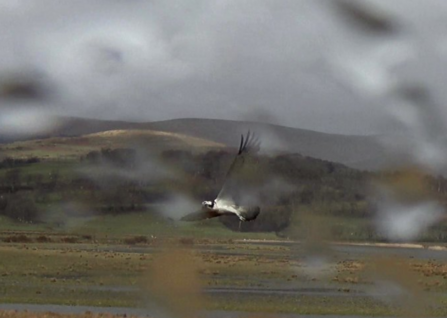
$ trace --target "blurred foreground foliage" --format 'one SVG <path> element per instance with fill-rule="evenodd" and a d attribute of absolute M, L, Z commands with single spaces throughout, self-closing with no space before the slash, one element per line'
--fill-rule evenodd
<path fill-rule="evenodd" d="M 201 201 L 215 198 L 221 188 L 235 154 L 231 151 L 215 150 L 201 153 L 182 150 L 169 150 L 149 159 L 140 157 L 134 149 L 103 149 L 89 153 L 76 161 L 66 162 L 48 161 L 32 158 L 19 160 L 7 158 L 0 162 L 0 214 L 19 222 L 49 222 L 49 220 L 105 214 L 123 214 L 134 212 L 156 213 L 156 206 L 166 202 L 180 193 L 196 202 L 199 209 Z M 298 154 L 281 154 L 273 156 L 262 155 L 251 158 L 239 180 L 250 194 L 255 203 L 261 206 L 261 213 L 257 220 L 240 224 L 237 218 L 223 216 L 220 221 L 231 230 L 238 231 L 263 232 L 281 232 L 300 220 L 295 216 L 302 211 L 319 216 L 347 218 L 357 220 L 367 220 L 374 215 L 375 204 L 367 199 L 371 180 L 392 182 L 402 179 L 400 171 L 378 172 L 360 171 L 332 162 L 302 156 Z M 446 203 L 447 181 L 443 176 L 423 175 L 424 184 L 430 194 L 437 197 L 441 202 Z M 375 238 L 372 228 L 362 228 L 365 239 Z M 343 238 L 346 227 L 338 227 L 334 224 L 335 236 Z M 177 215 L 185 214 L 192 211 L 178 211 Z"/>

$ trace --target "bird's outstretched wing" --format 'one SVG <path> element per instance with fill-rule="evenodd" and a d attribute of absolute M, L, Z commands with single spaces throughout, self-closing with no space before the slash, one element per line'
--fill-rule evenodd
<path fill-rule="evenodd" d="M 236 204 L 240 201 L 242 188 L 242 183 L 241 173 L 243 169 L 245 163 L 248 156 L 258 152 L 260 148 L 260 142 L 257 136 L 252 134 L 248 131 L 246 138 L 242 134 L 238 152 L 227 173 L 223 186 L 216 199 L 216 202 L 221 204 L 232 205 Z"/>

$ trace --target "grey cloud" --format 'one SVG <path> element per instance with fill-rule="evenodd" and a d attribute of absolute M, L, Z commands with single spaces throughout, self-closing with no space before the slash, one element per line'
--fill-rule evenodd
<path fill-rule="evenodd" d="M 366 134 L 378 132 L 377 123 L 383 119 L 387 103 L 388 86 L 401 79 L 408 69 L 416 70 L 430 66 L 426 73 L 412 72 L 411 76 L 427 78 L 435 71 L 437 81 L 429 83 L 438 94 L 438 100 L 446 97 L 440 83 L 445 82 L 445 75 L 436 70 L 446 59 L 445 17 L 447 8 L 443 0 L 424 2 L 424 16 L 419 15 L 421 1 L 365 1 L 370 7 L 379 9 L 390 19 L 396 20 L 404 31 L 381 38 L 358 30 L 349 20 L 342 17 L 325 1 L 304 0 L 296 1 L 163 1 L 75 1 L 36 0 L 30 1 L 0 1 L 0 20 L 2 47 L 0 54 L 0 72 L 30 69 L 44 73 L 58 94 L 58 99 L 46 102 L 44 106 L 54 114 L 145 121 L 184 117 L 202 117 L 240 119 L 242 114 L 255 110 L 274 110 L 278 123 L 290 126 L 330 132 Z"/>

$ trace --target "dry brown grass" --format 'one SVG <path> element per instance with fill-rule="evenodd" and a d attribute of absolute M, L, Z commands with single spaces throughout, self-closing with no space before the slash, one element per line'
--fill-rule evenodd
<path fill-rule="evenodd" d="M 88 312 L 81 314 L 60 314 L 52 312 L 47 312 L 37 313 L 25 311 L 17 311 L 10 310 L 6 311 L 0 311 L 0 318 L 113 318 L 118 317 L 122 318 L 124 315 L 116 315 L 104 313 L 92 313 Z M 138 316 L 126 315 L 124 316 L 128 318 L 133 318 Z"/>
<path fill-rule="evenodd" d="M 3 242 L 10 243 L 28 243 L 32 242 L 32 238 L 31 240 L 28 236 L 22 234 L 20 235 L 14 235 L 6 237 L 3 240 Z"/>
<path fill-rule="evenodd" d="M 45 235 L 41 235 L 36 238 L 36 242 L 41 243 L 45 243 L 52 242 L 52 239 L 49 237 Z"/>
<path fill-rule="evenodd" d="M 125 238 L 123 241 L 124 243 L 129 245 L 142 244 L 148 243 L 148 238 L 145 236 L 135 236 L 133 237 Z"/>
<path fill-rule="evenodd" d="M 36 313 L 25 311 L 20 312 L 16 311 L 0 311 L 0 318 L 124 318 L 122 317 L 131 318 L 136 318 L 139 316 L 127 315 L 118 315 L 103 313 L 92 313 L 88 312 L 81 314 L 61 314 L 50 312 Z M 271 315 L 259 314 L 251 314 L 246 317 L 249 318 L 264 318 L 271 317 L 269 318 L 275 317 Z"/>
<path fill-rule="evenodd" d="M 76 243 L 78 242 L 78 238 L 74 237 L 63 237 L 62 239 L 61 237 L 61 242 L 65 243 L 69 243 L 71 244 Z"/>
<path fill-rule="evenodd" d="M 124 138 L 134 138 L 132 139 L 148 137 L 168 138 L 174 140 L 178 140 L 183 142 L 191 146 L 208 147 L 222 147 L 225 145 L 213 141 L 202 138 L 194 137 L 178 133 L 168 132 L 153 130 L 112 130 L 86 135 L 85 134 L 84 138 L 93 139 L 105 139 L 113 137 Z"/>
<path fill-rule="evenodd" d="M 193 246 L 194 244 L 194 239 L 192 238 L 181 238 L 180 237 L 179 242 L 182 245 Z"/>

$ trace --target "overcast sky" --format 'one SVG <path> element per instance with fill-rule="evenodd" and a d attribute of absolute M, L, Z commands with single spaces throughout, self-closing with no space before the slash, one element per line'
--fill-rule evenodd
<path fill-rule="evenodd" d="M 395 105 L 390 89 L 404 80 L 421 83 L 429 88 L 441 116 L 447 114 L 441 102 L 447 98 L 447 0 L 355 0 L 369 6 L 379 15 L 393 22 L 394 28 L 391 33 L 369 31 L 347 18 L 336 6 L 337 0 L 252 0 L 155 1 L 131 0 L 0 0 L 0 79 L 4 82 L 19 75 L 33 76 L 51 89 L 51 97 L 31 101 L 3 100 L 0 112 L 3 121 L 17 111 L 44 110 L 52 114 L 139 121 L 150 121 L 186 117 L 195 117 L 267 121 L 293 127 L 346 134 L 373 134 L 391 130 L 395 127 L 389 121 L 391 108 Z"/>

